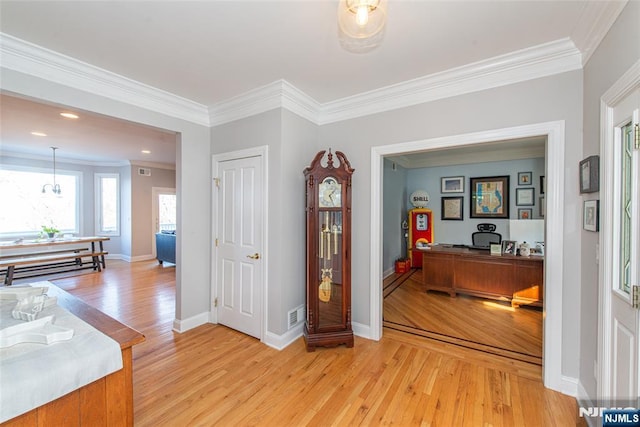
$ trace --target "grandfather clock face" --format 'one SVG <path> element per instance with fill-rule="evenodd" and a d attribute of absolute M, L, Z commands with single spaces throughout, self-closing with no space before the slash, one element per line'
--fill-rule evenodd
<path fill-rule="evenodd" d="M 320 208 L 327 207 L 341 207 L 341 185 L 335 178 L 331 177 L 327 177 L 322 181 L 318 187 L 319 189 L 319 204 Z"/>

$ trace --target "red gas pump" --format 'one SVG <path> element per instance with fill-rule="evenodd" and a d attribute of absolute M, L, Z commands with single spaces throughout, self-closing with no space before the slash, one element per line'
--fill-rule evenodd
<path fill-rule="evenodd" d="M 414 251 L 413 249 L 427 243 L 433 243 L 433 218 L 431 209 L 421 208 L 410 209 L 408 214 L 409 220 L 408 240 L 409 250 L 408 250 L 412 268 L 422 268 L 422 254 L 418 251 Z"/>

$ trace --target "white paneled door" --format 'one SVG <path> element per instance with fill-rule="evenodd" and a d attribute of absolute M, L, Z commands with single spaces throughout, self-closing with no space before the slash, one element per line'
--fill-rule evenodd
<path fill-rule="evenodd" d="M 603 242 L 605 246 L 603 271 L 604 295 L 603 304 L 609 308 L 604 325 L 605 342 L 603 358 L 604 367 L 601 397 L 607 404 L 640 407 L 640 374 L 639 370 L 640 332 L 639 296 L 633 296 L 640 291 L 640 147 L 638 123 L 640 108 L 640 87 L 636 87 L 609 110 L 609 143 L 603 151 L 604 170 L 602 194 L 603 198 Z"/>
<path fill-rule="evenodd" d="M 217 315 L 219 323 L 257 338 L 261 338 L 264 267 L 262 256 L 263 243 L 262 238 L 263 217 L 262 206 L 262 157 L 255 156 L 219 161 L 214 165 L 217 175 L 214 188 L 217 193 L 214 202 L 217 209 L 215 269 Z"/>

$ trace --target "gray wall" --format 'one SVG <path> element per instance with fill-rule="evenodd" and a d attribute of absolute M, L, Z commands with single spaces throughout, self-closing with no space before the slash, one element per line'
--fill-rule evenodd
<path fill-rule="evenodd" d="M 179 233 L 177 237 L 176 296 L 176 320 L 182 320 L 208 313 L 210 306 L 210 214 L 211 206 L 210 131 L 208 127 L 199 125 L 105 97 L 75 89 L 18 72 L 1 68 L 2 90 L 19 94 L 39 100 L 91 111 L 172 131 L 178 134 L 176 150 L 177 165 L 176 176 L 176 185 L 178 209 L 177 216 Z"/>
<path fill-rule="evenodd" d="M 540 218 L 539 211 L 539 177 L 545 173 L 545 163 L 543 158 L 530 159 L 494 162 L 438 167 L 410 169 L 407 174 L 407 192 L 409 196 L 415 191 L 419 189 L 427 191 L 430 195 L 430 202 L 427 208 L 432 209 L 434 218 L 434 241 L 444 243 L 471 244 L 471 234 L 477 230 L 477 224 L 489 222 L 497 226 L 496 232 L 501 233 L 505 240 L 509 238 L 509 219 L 486 219 L 470 218 L 470 206 L 469 185 L 471 177 L 510 176 L 510 219 L 518 219 L 518 208 L 531 208 L 535 219 Z M 463 211 L 464 221 L 457 221 L 441 220 L 441 197 L 464 196 Z M 440 193 L 440 178 L 449 176 L 465 176 L 465 182 L 464 193 Z M 535 198 L 535 206 L 516 206 L 516 188 L 534 188 Z M 518 186 L 518 172 L 532 172 L 533 178 L 532 186 Z M 406 204 L 408 210 L 413 207 L 407 199 Z"/>
<path fill-rule="evenodd" d="M 394 263 L 396 259 L 407 256 L 407 247 L 404 232 L 401 228 L 402 222 L 407 219 L 407 210 L 406 206 L 408 198 L 406 186 L 407 182 L 407 169 L 395 163 L 395 171 L 393 162 L 388 159 L 384 159 L 383 168 L 384 177 L 383 182 L 383 229 L 382 233 L 383 243 L 383 248 L 382 263 L 384 272 L 390 272 L 394 267 Z"/>
<path fill-rule="evenodd" d="M 305 288 L 305 217 L 304 180 L 303 171 L 318 150 L 317 133 L 317 126 L 285 110 L 275 109 L 262 114 L 212 128 L 211 149 L 214 154 L 267 145 L 269 162 L 268 245 L 268 288 L 266 298 L 268 298 L 267 331 L 274 334 L 283 334 L 287 329 L 287 311 L 304 304 Z"/>
<path fill-rule="evenodd" d="M 575 320 L 579 313 L 580 280 L 579 276 L 580 218 L 576 168 L 582 154 L 582 71 L 576 71 L 436 101 L 398 110 L 325 125 L 320 128 L 320 142 L 344 150 L 356 169 L 353 181 L 353 240 L 360 248 L 368 247 L 370 243 L 371 147 L 465 133 L 560 120 L 564 120 L 566 140 L 565 154 L 566 170 L 565 176 L 564 265 L 572 267 L 564 270 L 563 285 L 565 293 L 563 301 L 563 350 L 562 373 L 569 377 L 577 378 L 579 359 L 579 325 Z M 354 322 L 369 325 L 371 286 L 369 279 L 369 252 L 354 250 L 352 280 L 353 284 L 352 301 Z"/>
<path fill-rule="evenodd" d="M 176 183 L 175 170 L 156 168 L 151 167 L 151 176 L 142 176 L 137 173 L 138 166 L 130 166 L 131 182 L 131 238 L 132 246 L 130 255 L 133 260 L 149 257 L 153 252 L 152 244 L 155 225 L 152 223 L 153 213 L 153 196 L 152 191 L 153 187 L 174 188 Z"/>
<path fill-rule="evenodd" d="M 599 154 L 600 134 L 600 98 L 640 57 L 640 1 L 630 1 L 588 62 L 584 68 L 584 126 L 583 157 Z M 598 301 L 598 265 L 596 261 L 596 250 L 599 234 L 585 231 L 581 231 L 582 244 L 580 253 L 581 261 L 581 292 L 579 322 L 581 326 L 579 378 L 583 388 L 592 402 L 596 401 L 597 386 L 593 367 L 597 357 Z M 583 200 L 600 199 L 599 192 L 583 196 Z"/>

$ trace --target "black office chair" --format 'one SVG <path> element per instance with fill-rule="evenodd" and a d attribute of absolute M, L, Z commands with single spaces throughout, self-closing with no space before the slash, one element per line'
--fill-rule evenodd
<path fill-rule="evenodd" d="M 496 227 L 494 224 L 486 223 L 482 223 L 477 225 L 478 231 L 472 234 L 472 245 L 473 247 L 489 249 L 492 243 L 500 244 L 502 240 L 501 234 L 495 233 Z"/>

